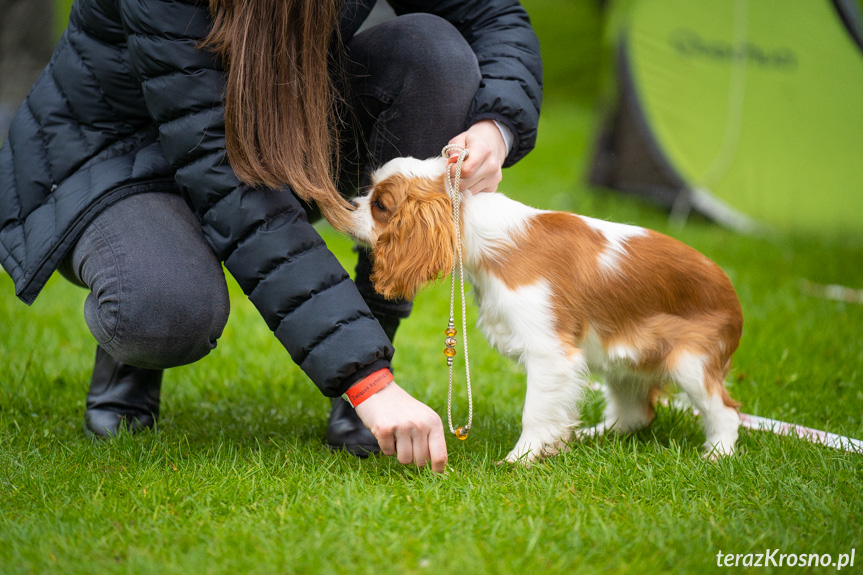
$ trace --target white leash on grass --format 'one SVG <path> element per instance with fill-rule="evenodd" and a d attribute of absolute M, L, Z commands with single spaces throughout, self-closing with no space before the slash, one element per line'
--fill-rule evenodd
<path fill-rule="evenodd" d="M 815 444 L 819 444 L 843 451 L 863 454 L 863 441 L 840 435 L 799 425 L 764 417 L 741 413 L 739 414 L 741 426 L 750 430 L 770 432 L 780 436 L 795 436 Z M 590 389 L 601 392 L 605 386 L 600 383 L 592 383 Z M 688 406 L 677 403 L 677 407 L 684 409 Z M 692 412 L 698 416 L 698 410 L 693 408 Z"/>
<path fill-rule="evenodd" d="M 781 436 L 795 436 L 813 443 L 820 444 L 836 449 L 863 454 L 863 441 L 832 433 L 803 426 L 754 415 L 740 413 L 741 427 L 759 431 L 768 431 Z"/>

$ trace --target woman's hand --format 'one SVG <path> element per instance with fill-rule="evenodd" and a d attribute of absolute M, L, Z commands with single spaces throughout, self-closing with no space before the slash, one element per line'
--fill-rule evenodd
<path fill-rule="evenodd" d="M 356 407 L 356 413 L 377 439 L 383 453 L 387 455 L 397 454 L 398 461 L 403 464 L 415 463 L 419 468 L 430 462 L 433 471 L 440 473 L 444 472 L 447 459 L 446 441 L 441 420 L 436 412 L 407 393 L 393 381 Z"/>
<path fill-rule="evenodd" d="M 460 134 L 450 140 L 449 144 L 467 148 L 470 152 L 462 167 L 460 185 L 462 191 L 469 189 L 473 193 L 495 192 L 502 179 L 502 167 L 507 155 L 506 143 L 497 125 L 491 120 L 481 120 L 470 127 L 467 131 Z M 452 156 L 449 161 L 454 163 L 458 156 Z"/>

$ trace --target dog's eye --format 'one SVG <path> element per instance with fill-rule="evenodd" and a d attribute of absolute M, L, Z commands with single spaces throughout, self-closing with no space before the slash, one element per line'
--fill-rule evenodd
<path fill-rule="evenodd" d="M 372 207 L 373 207 L 381 211 L 386 212 L 387 208 L 378 200 L 376 200 L 372 202 Z"/>

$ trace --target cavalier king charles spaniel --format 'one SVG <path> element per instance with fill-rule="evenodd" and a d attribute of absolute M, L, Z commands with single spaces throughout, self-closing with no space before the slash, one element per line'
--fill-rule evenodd
<path fill-rule="evenodd" d="M 740 304 L 729 279 L 717 265 L 691 247 L 654 231 L 563 212 L 534 209 L 498 193 L 473 194 L 463 190 L 460 211 L 465 271 L 479 305 L 479 324 L 487 339 L 502 353 L 526 365 L 527 385 L 521 435 L 505 461 L 530 463 L 565 448 L 579 424 L 579 401 L 590 384 L 589 372 L 603 372 L 606 381 L 604 421 L 594 429 L 630 432 L 649 426 L 655 415 L 654 406 L 663 384 L 669 380 L 679 386 L 699 412 L 706 438 L 704 455 L 711 458 L 732 454 L 739 431 L 738 403 L 728 395 L 724 382 L 741 335 L 743 320 Z M 396 158 L 373 173 L 370 193 L 355 200 L 356 212 L 350 235 L 373 249 L 373 283 L 383 296 L 413 298 L 421 286 L 452 271 L 456 244 L 452 203 L 445 189 L 447 158 Z"/>

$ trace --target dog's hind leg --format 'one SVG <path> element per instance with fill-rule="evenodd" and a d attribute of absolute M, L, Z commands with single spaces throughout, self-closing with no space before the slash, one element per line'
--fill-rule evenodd
<path fill-rule="evenodd" d="M 553 455 L 564 449 L 579 421 L 578 403 L 588 386 L 587 369 L 582 353 L 578 351 L 566 356 L 562 353 L 553 355 L 548 353 L 528 355 L 524 358 L 527 370 L 527 388 L 522 420 L 522 433 L 515 446 L 505 459 L 508 462 L 520 462 L 529 464 L 544 456 Z"/>
<path fill-rule="evenodd" d="M 706 439 L 704 446 L 705 456 L 712 459 L 733 454 L 740 422 L 736 404 L 727 393 L 720 370 L 711 369 L 707 359 L 703 356 L 690 353 L 680 353 L 676 359 L 674 367 L 671 371 L 671 377 L 675 382 L 688 396 L 694 408 L 699 411 Z"/>
<path fill-rule="evenodd" d="M 659 383 L 654 380 L 635 375 L 610 373 L 606 375 L 606 385 L 603 391 L 606 402 L 603 425 L 604 429 L 618 431 L 622 433 L 630 433 L 647 427 L 652 423 L 655 416 L 654 405 Z"/>

